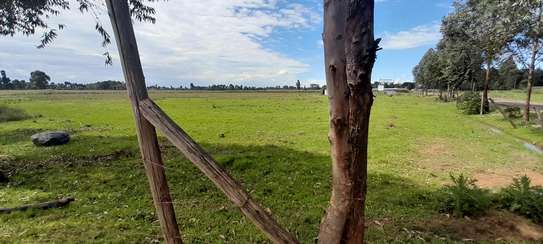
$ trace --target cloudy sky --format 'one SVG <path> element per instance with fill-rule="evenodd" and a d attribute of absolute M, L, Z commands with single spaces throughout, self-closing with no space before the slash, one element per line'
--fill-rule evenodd
<path fill-rule="evenodd" d="M 293 84 L 297 78 L 306 84 L 311 82 L 324 83 L 322 32 L 322 0 L 170 0 L 155 4 L 157 15 L 157 24 L 136 23 L 135 28 L 142 61 L 148 84 L 184 86 L 191 82 L 202 85 L 229 82 L 253 86 Z M 83 83 L 109 79 L 123 80 L 114 44 L 106 49 L 100 46 L 100 38 L 94 29 L 94 17 L 73 11 L 52 19 L 50 23 L 62 23 L 66 26 L 52 45 L 44 49 L 35 49 L 40 36 L 0 37 L 0 69 L 5 70 L 12 79 L 27 79 L 32 70 L 42 70 L 49 74 L 54 82 L 74 81 Z M 440 37 L 439 26 L 441 18 L 449 12 L 452 0 L 376 0 L 376 37 L 381 37 L 383 50 L 378 53 L 373 79 L 412 80 L 411 70 L 428 48 L 435 46 Z M 112 66 L 105 66 L 103 54 L 106 50 L 113 54 L 114 62 Z M 105 9 L 97 9 L 104 26 L 110 27 Z"/>

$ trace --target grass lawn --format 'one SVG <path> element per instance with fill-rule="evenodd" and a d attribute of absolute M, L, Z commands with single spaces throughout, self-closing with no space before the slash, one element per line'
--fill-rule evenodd
<path fill-rule="evenodd" d="M 500 91 L 490 91 L 489 94 L 490 97 L 502 99 L 520 101 L 526 101 L 527 91 L 524 89 L 520 90 L 516 90 Z M 532 99 L 531 101 L 535 103 L 543 104 L 543 87 L 535 87 L 532 91 Z"/>
<path fill-rule="evenodd" d="M 0 208 L 53 199 L 62 196 L 73 196 L 77 200 L 65 208 L 0 215 L 0 242 L 9 243 L 61 242 L 148 243 L 162 240 L 136 142 L 134 124 L 125 92 L 92 92 L 0 92 L 0 105 L 23 109 L 34 118 L 0 123 L 0 171 L 10 176 L 10 182 L 0 186 Z M 506 128 L 507 123 L 494 114 L 484 117 L 461 115 L 452 103 L 437 103 L 434 98 L 404 95 L 391 97 L 377 96 L 372 115 L 369 142 L 369 183 L 367 207 L 369 230 L 367 238 L 369 242 L 416 241 L 452 242 L 474 237 L 462 231 L 462 226 L 479 225 L 471 220 L 452 220 L 437 212 L 433 194 L 448 178 L 450 172 L 463 173 L 479 178 L 484 186 L 499 187 L 501 183 L 494 180 L 498 176 L 507 181 L 515 175 L 528 172 L 537 178 L 543 174 L 543 155 L 526 149 L 517 138 L 521 137 L 536 143 L 542 142 L 543 132 L 524 128 L 514 130 Z M 327 136 L 328 112 L 326 97 L 313 93 L 250 92 L 246 93 L 212 92 L 151 92 L 151 97 L 198 142 L 206 149 L 261 203 L 304 243 L 314 243 L 320 220 L 327 206 L 330 192 L 330 162 Z M 169 182 L 182 234 L 187 243 L 265 243 L 269 242 L 206 178 L 171 145 L 161 137 Z M 72 134 L 72 142 L 63 146 L 43 148 L 33 146 L 29 138 L 34 133 L 46 130 L 66 130 Z M 489 225 L 487 232 L 491 237 L 496 225 Z M 504 128 L 505 134 L 492 127 Z"/>

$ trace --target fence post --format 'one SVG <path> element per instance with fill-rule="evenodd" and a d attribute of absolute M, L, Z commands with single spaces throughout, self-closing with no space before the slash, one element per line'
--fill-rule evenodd
<path fill-rule="evenodd" d="M 106 0 L 107 7 L 114 33 L 130 100 L 136 123 L 138 139 L 142 158 L 144 162 L 145 170 L 150 186 L 154 204 L 166 243 L 178 244 L 182 242 L 166 178 L 155 129 L 142 115 L 139 108 L 140 101 L 148 98 L 147 90 L 131 19 L 127 0 Z"/>

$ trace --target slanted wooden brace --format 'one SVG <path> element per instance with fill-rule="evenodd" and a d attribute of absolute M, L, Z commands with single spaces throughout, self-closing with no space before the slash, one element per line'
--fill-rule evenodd
<path fill-rule="evenodd" d="M 108 10 L 114 33 L 130 100 L 136 123 L 139 145 L 157 214 L 166 243 L 183 243 L 176 219 L 175 213 L 170 195 L 157 138 L 155 127 L 160 129 L 168 139 L 220 189 L 266 236 L 276 243 L 299 243 L 295 237 L 279 225 L 270 214 L 255 202 L 236 180 L 235 180 L 199 145 L 156 105 L 148 96 L 136 41 L 132 24 L 127 0 L 106 0 Z"/>

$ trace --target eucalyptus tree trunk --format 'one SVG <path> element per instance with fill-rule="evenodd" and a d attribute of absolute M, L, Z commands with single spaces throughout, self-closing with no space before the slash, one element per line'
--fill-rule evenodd
<path fill-rule="evenodd" d="M 529 119 L 530 114 L 531 98 L 533 87 L 534 79 L 535 63 L 539 45 L 538 44 L 537 40 L 534 40 L 534 43 L 532 47 L 530 63 L 529 68 L 528 80 L 527 89 L 527 95 L 524 113 L 524 118 L 525 122 L 529 122 L 530 118 Z"/>
<path fill-rule="evenodd" d="M 324 30 L 323 37 L 325 53 L 325 64 L 330 110 L 330 122 L 329 139 L 331 146 L 332 168 L 333 181 L 330 205 L 322 221 L 319 236 L 319 242 L 328 244 L 341 243 L 363 243 L 365 227 L 364 214 L 367 183 L 367 155 L 368 131 L 371 107 L 373 103 L 373 96 L 371 84 L 371 74 L 375 60 L 378 47 L 378 41 L 374 40 L 373 22 L 374 16 L 374 0 L 324 0 Z"/>
<path fill-rule="evenodd" d="M 445 101 L 448 102 L 450 101 L 451 97 L 452 96 L 450 83 L 447 83 L 447 92 L 446 96 Z"/>
<path fill-rule="evenodd" d="M 480 114 L 482 115 L 489 112 L 489 108 L 488 93 L 490 80 L 491 68 L 491 62 L 492 61 L 488 60 L 487 61 L 486 67 L 487 67 L 485 76 L 485 80 L 483 88 L 483 92 L 481 98 L 481 105 Z"/>

